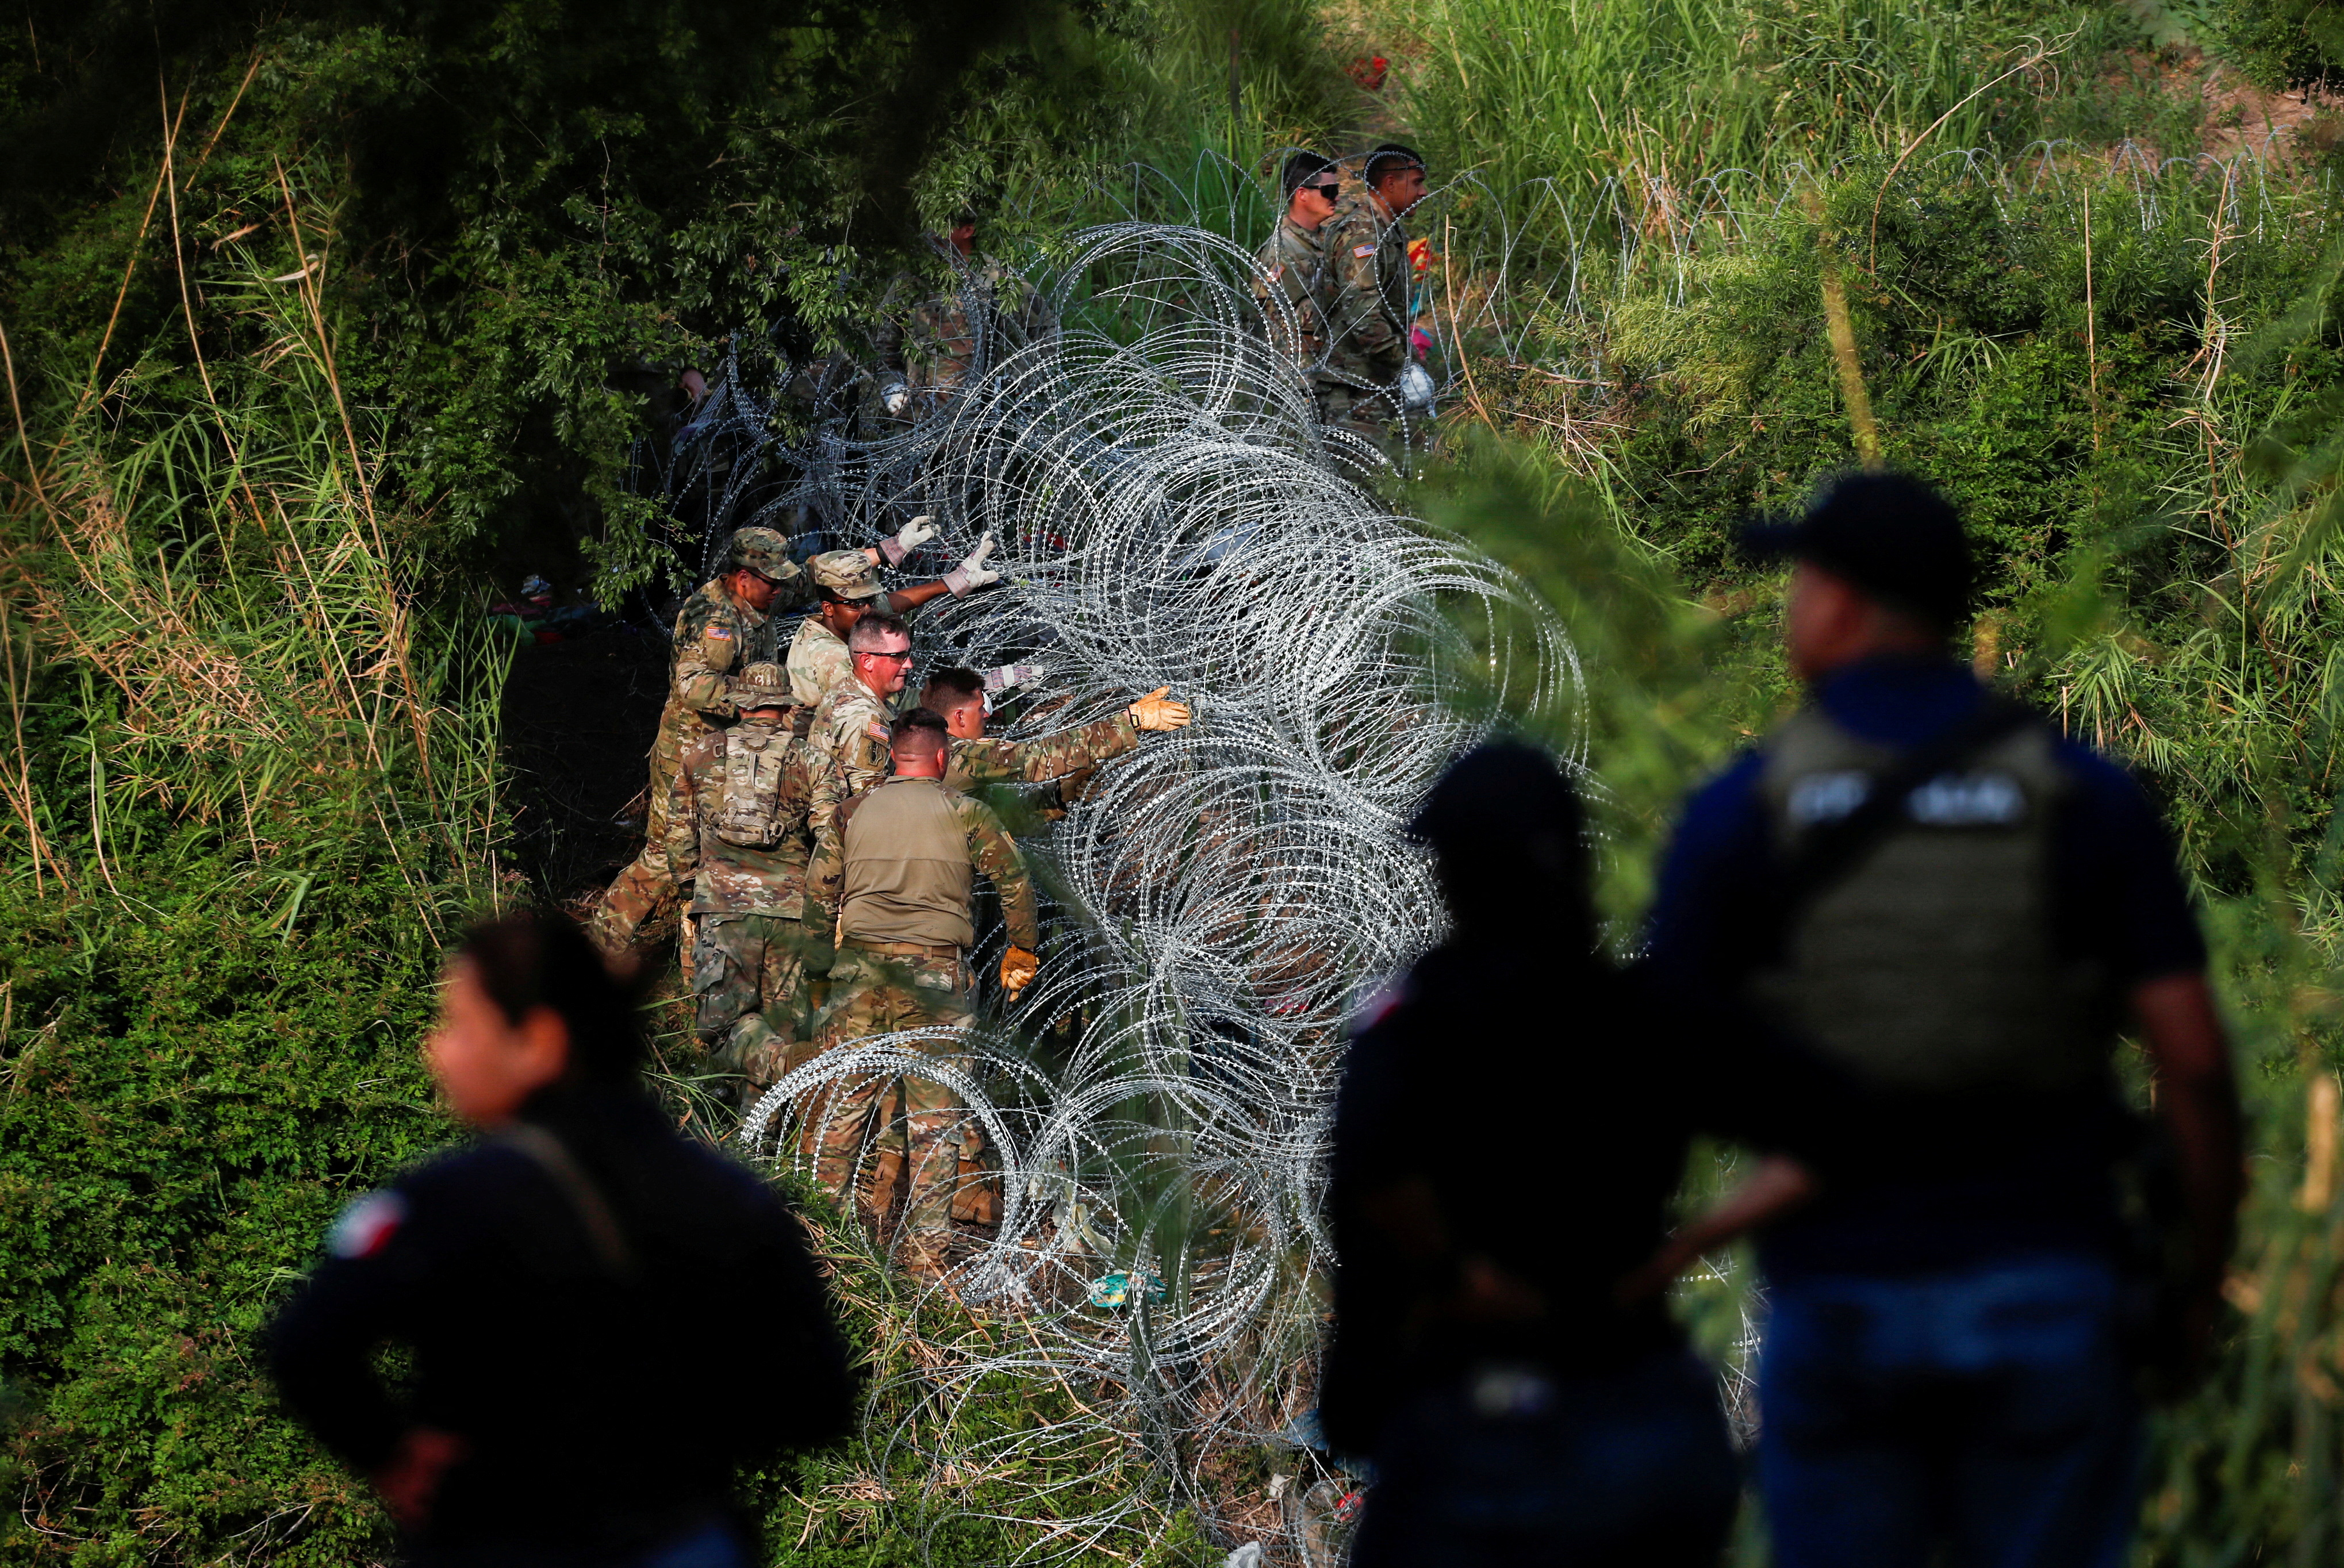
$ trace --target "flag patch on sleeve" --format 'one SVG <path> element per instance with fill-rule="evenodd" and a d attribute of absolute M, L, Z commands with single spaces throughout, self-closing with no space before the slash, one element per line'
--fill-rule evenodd
<path fill-rule="evenodd" d="M 719 626 L 711 625 L 702 635 L 711 639 L 731 641 L 733 638 L 733 633 L 728 628 Z"/>
<path fill-rule="evenodd" d="M 877 720 L 872 720 L 866 726 L 866 732 L 871 738 L 882 741 L 890 740 L 890 731 L 887 726 Z"/>
<path fill-rule="evenodd" d="M 1365 258 L 1375 254 L 1377 246 L 1371 244 L 1364 244 L 1353 247 L 1351 254 L 1357 258 Z"/>
<path fill-rule="evenodd" d="M 383 1190 L 357 1200 L 345 1208 L 328 1236 L 328 1250 L 335 1258 L 358 1261 L 377 1254 L 389 1243 L 408 1216 L 404 1199 L 396 1191 Z"/>

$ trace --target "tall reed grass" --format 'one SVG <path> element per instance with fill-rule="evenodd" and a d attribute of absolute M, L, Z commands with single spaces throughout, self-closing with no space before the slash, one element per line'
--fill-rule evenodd
<path fill-rule="evenodd" d="M 1852 154 L 1902 153 L 1925 141 L 1938 147 L 2017 146 L 2036 135 L 2041 97 L 2070 55 L 2089 56 L 2105 25 L 2092 9 L 1970 0 L 1399 0 L 1382 14 L 1401 38 L 1395 75 L 1398 115 L 1442 168 L 1476 170 L 1498 191 L 1550 180 L 1576 195 L 1608 178 L 1679 191 L 1740 169 L 1779 182 L 1795 169 L 1820 170 Z"/>
<path fill-rule="evenodd" d="M 496 695 L 510 651 L 472 623 L 427 614 L 420 529 L 377 508 L 385 419 L 345 397 L 315 263 L 286 272 L 249 249 L 232 247 L 193 286 L 236 325 L 247 350 L 217 373 L 150 390 L 137 367 L 106 385 L 55 383 L 23 431 L 9 508 L 11 644 L 8 800 L 35 882 L 99 885 L 122 897 L 116 823 L 142 801 L 240 838 L 261 873 L 287 882 L 288 920 L 298 913 L 308 838 L 370 829 L 402 865 L 428 923 L 493 896 L 492 850 L 497 833 Z M 71 711 L 63 731 L 83 783 L 70 802 L 44 797 L 25 730 L 35 660 L 73 675 L 49 683 L 46 702 Z M 298 206 L 288 183 L 282 197 L 289 237 L 323 246 L 325 217 Z"/>

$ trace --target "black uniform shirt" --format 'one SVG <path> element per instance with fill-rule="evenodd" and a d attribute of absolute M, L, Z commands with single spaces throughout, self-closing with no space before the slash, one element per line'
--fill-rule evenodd
<path fill-rule="evenodd" d="M 1612 1299 L 1617 1282 L 1650 1259 L 1664 1239 L 1693 1134 L 1705 1131 L 1769 1145 L 1779 1141 L 1785 1085 L 1806 1105 L 1824 1102 L 1809 1076 L 1768 1071 L 1762 1060 L 1717 1050 L 1715 1030 L 1594 959 L 1526 945 L 1510 950 L 1451 944 L 1428 953 L 1369 1014 L 1351 1044 L 1338 1096 L 1328 1204 L 1339 1261 L 1335 1288 L 1336 1326 L 1323 1376 L 1323 1428 L 1339 1451 L 1366 1455 L 1395 1402 L 1481 1361 L 1529 1362 L 1565 1374 L 1619 1367 L 1681 1343 L 1682 1335 L 1657 1298 L 1623 1312 Z M 1426 1265 L 1407 1259 L 1369 1213 L 1376 1191 L 1411 1179 L 1425 1183 L 1457 1254 L 1482 1257 L 1544 1298 L 1544 1315 L 1521 1323 L 1465 1323 L 1425 1318 L 1426 1308 L 1455 1289 L 1454 1260 Z"/>
<path fill-rule="evenodd" d="M 327 1257 L 271 1324 L 269 1352 L 283 1397 L 338 1457 L 363 1472 L 382 1464 L 411 1425 L 455 1433 L 467 1451 L 444 1476 L 424 1541 L 440 1549 L 501 1541 L 622 1551 L 646 1545 L 723 1507 L 736 1465 L 839 1435 L 851 1422 L 854 1381 L 802 1226 L 751 1172 L 671 1131 L 652 1104 L 636 1093 L 557 1088 L 532 1099 L 521 1117 L 560 1142 L 554 1164 L 505 1138 L 440 1155 L 351 1206 L 333 1231 Z M 591 1207 L 556 1170 L 563 1155 L 616 1225 L 619 1250 L 597 1243 Z M 376 1373 L 373 1352 L 386 1342 L 411 1350 L 411 1377 L 395 1392 Z M 760 1368 L 753 1384 L 735 1375 L 745 1361 Z"/>

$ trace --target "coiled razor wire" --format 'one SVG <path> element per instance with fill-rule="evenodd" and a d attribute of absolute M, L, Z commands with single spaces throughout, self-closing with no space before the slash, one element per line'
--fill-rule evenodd
<path fill-rule="evenodd" d="M 918 1387 L 876 1389 L 873 1407 L 918 1412 L 869 1436 L 876 1475 L 918 1471 L 1004 1519 L 1058 1522 L 1028 1550 L 1036 1562 L 1154 1541 L 1180 1505 L 1221 1536 L 1327 1556 L 1327 1526 L 1294 1505 L 1333 1473 L 1292 1433 L 1311 1409 L 1330 1253 L 1319 1208 L 1345 1018 L 1364 985 L 1398 969 L 1438 935 L 1437 893 L 1401 827 L 1439 770 L 1506 711 L 1576 724 L 1582 677 L 1568 639 L 1516 578 L 1466 547 L 1395 515 L 1359 481 L 1381 460 L 1365 443 L 1324 430 L 1299 375 L 1258 336 L 1247 253 L 1197 228 L 1127 222 L 1073 235 L 1046 293 L 1045 332 L 982 345 L 968 380 L 909 426 L 832 419 L 793 447 L 737 363 L 711 397 L 703 435 L 729 434 L 727 524 L 777 518 L 834 543 L 868 543 L 924 511 L 945 529 L 908 574 L 928 576 L 993 531 L 1005 582 L 913 618 L 923 665 L 1040 665 L 1002 716 L 1020 739 L 1088 722 L 1164 684 L 1195 707 L 1196 723 L 1103 766 L 1061 821 L 1027 823 L 1020 839 L 1047 893 L 1041 978 L 973 1028 L 884 1035 L 813 1059 L 753 1105 L 739 1134 L 752 1151 L 804 1168 L 847 1086 L 910 1074 L 940 1084 L 970 1107 L 967 1128 L 935 1156 L 955 1163 L 976 1151 L 1001 1182 L 997 1228 L 965 1228 L 945 1291 L 967 1311 L 919 1313 Z M 1278 1502 L 1236 1478 L 1241 1454 L 1285 1437 L 1304 1471 Z M 1034 1423 L 991 1435 L 959 1414 L 1005 1386 L 1028 1392 Z M 1072 1501 L 1114 1459 L 1139 1483 L 1104 1508 Z M 1004 940 L 994 930 L 971 960 L 988 975 Z M 833 385 L 868 384 L 873 371 L 832 366 Z"/>
<path fill-rule="evenodd" d="M 1436 936 L 1437 900 L 1399 825 L 1441 766 L 1507 711 L 1576 734 L 1582 679 L 1567 638 L 1513 578 L 1466 548 L 1395 515 L 1362 486 L 1391 471 L 1386 454 L 1317 419 L 1307 387 L 1257 319 L 1250 247 L 1272 218 L 1262 185 L 1222 160 L 1179 177 L 1137 170 L 1119 221 L 1049 240 L 1026 270 L 1042 284 L 1036 309 L 993 309 L 997 281 L 946 256 L 973 336 L 963 385 L 895 419 L 881 413 L 885 368 L 845 352 L 794 362 L 745 334 L 682 434 L 637 459 L 707 569 L 735 527 L 783 527 L 804 550 L 869 543 L 922 512 L 945 528 L 905 572 L 931 576 L 993 530 L 1005 583 L 914 618 L 924 662 L 1045 667 L 1000 715 L 1021 739 L 1081 724 L 1165 683 L 1197 708 L 1197 724 L 1106 765 L 1064 820 L 1019 829 L 1048 895 L 1042 978 L 969 1031 L 924 1030 L 868 1040 L 798 1068 L 753 1108 L 740 1136 L 753 1151 L 803 1166 L 846 1086 L 909 1074 L 940 1083 L 970 1107 L 966 1133 L 935 1158 L 979 1154 L 1001 1180 L 997 1231 L 968 1235 L 945 1282 L 954 1310 L 912 1314 L 918 1372 L 874 1393 L 874 1408 L 915 1412 L 868 1435 L 876 1476 L 918 1473 L 956 1508 L 1048 1529 L 1026 1551 L 1037 1562 L 1152 1543 L 1181 1505 L 1225 1542 L 1265 1541 L 1274 1560 L 1334 1562 L 1352 1482 L 1314 1452 L 1308 1429 L 1330 1252 L 1320 1216 L 1323 1163 L 1345 1012 L 1362 983 L 1399 967 Z M 1649 276 L 1678 301 L 1695 250 L 1741 245 L 1793 194 L 1733 170 L 1676 189 L 1632 171 L 1576 194 L 1547 181 L 1501 198 L 1466 176 L 1409 217 L 1438 251 L 1418 290 L 1443 397 L 1459 395 L 1460 348 L 1604 396 L 1603 334 L 1569 329 Z M 2102 176 L 2131 181 L 2144 226 L 2211 177 L 2244 223 L 2269 206 L 2258 159 L 2154 167 L 2135 150 Z M 1965 155 L 1965 174 L 2011 196 L 2074 176 L 2046 146 L 2005 166 Z M 963 1413 L 1005 1387 L 1030 1391 L 1030 1424 L 988 1436 Z M 1265 1493 L 1249 1453 L 1283 1446 L 1286 1479 Z M 1096 1474 L 1112 1459 L 1137 1483 L 1099 1506 Z M 1737 1422 L 1751 1420 L 1744 1370 L 1727 1372 Z"/>

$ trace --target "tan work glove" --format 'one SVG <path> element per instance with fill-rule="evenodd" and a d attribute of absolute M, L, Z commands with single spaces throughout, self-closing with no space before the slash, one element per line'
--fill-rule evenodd
<path fill-rule="evenodd" d="M 1169 686 L 1159 688 L 1129 705 L 1127 711 L 1139 730 L 1161 732 L 1173 730 L 1187 726 L 1191 721 L 1191 712 L 1187 705 L 1168 699 Z"/>
<path fill-rule="evenodd" d="M 883 539 L 877 547 L 886 564 L 898 567 L 906 556 L 922 545 L 936 537 L 938 530 L 931 515 L 923 515 L 913 518 L 894 536 Z M 889 413 L 897 412 L 890 407 Z"/>
<path fill-rule="evenodd" d="M 993 554 L 995 545 L 992 530 L 984 531 L 976 548 L 955 568 L 944 574 L 942 579 L 954 598 L 963 597 L 975 588 L 998 581 L 1001 574 L 998 570 L 985 566 L 986 559 Z"/>
<path fill-rule="evenodd" d="M 1020 992 L 1037 977 L 1039 966 L 1038 955 L 1030 950 L 1013 945 L 1005 952 L 999 970 L 1001 985 L 1010 995 L 1015 996 Z"/>

